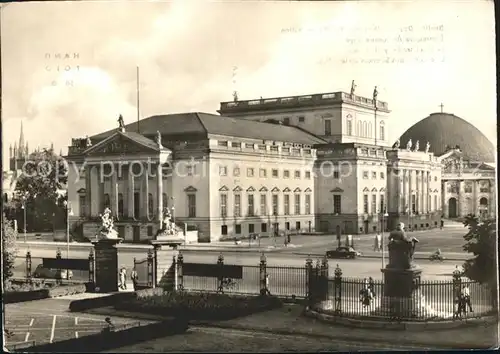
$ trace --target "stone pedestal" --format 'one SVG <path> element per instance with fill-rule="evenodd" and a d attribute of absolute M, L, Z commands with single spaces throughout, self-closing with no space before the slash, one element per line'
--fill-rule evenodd
<path fill-rule="evenodd" d="M 419 291 L 418 291 L 422 270 L 417 267 L 408 269 L 386 268 L 381 270 L 384 275 L 384 291 L 379 308 L 374 313 L 381 315 L 408 318 L 415 317 L 420 313 L 422 304 Z"/>
<path fill-rule="evenodd" d="M 97 292 L 114 292 L 118 291 L 118 284 L 119 280 L 118 271 L 118 252 L 116 245 L 123 240 L 119 238 L 113 238 L 111 239 L 102 239 L 93 243 L 95 252 L 95 287 Z"/>

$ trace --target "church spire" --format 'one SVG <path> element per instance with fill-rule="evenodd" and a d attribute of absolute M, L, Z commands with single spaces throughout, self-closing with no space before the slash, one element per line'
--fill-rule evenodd
<path fill-rule="evenodd" d="M 23 123 L 21 120 L 21 126 L 19 140 L 19 146 L 20 156 L 18 157 L 22 157 L 25 153 L 24 140 Z"/>

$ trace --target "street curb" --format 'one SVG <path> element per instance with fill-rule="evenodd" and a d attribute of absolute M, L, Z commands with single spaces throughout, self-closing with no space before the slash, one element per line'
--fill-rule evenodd
<path fill-rule="evenodd" d="M 225 329 L 248 330 L 257 333 L 267 333 L 285 335 L 296 335 L 307 336 L 312 338 L 327 339 L 338 339 L 338 333 L 332 331 L 332 335 L 297 330 L 293 329 L 269 329 L 255 328 L 243 325 L 232 323 L 215 322 L 205 321 L 190 321 L 189 324 L 194 327 L 216 328 Z M 87 313 L 103 315 L 116 316 L 128 318 L 136 318 L 140 320 L 161 321 L 169 317 L 140 313 L 130 313 L 123 311 L 117 311 L 112 308 L 102 307 L 104 308 L 93 309 L 82 312 Z M 423 346 L 441 349 L 470 349 L 470 344 L 466 345 L 454 345 L 435 342 L 431 343 L 414 340 L 410 340 L 399 338 L 398 344 L 409 346 L 413 345 L 421 347 Z M 370 343 L 385 343 L 392 342 L 393 338 L 390 330 L 387 330 L 388 338 L 368 338 L 365 336 L 359 336 L 343 333 L 341 338 L 348 341 Z M 490 347 L 486 346 L 477 348 L 486 349 Z M 310 317 L 304 310 L 305 317 Z M 320 318 L 318 320 L 323 322 Z"/>
<path fill-rule="evenodd" d="M 396 321 L 390 322 L 378 321 L 371 319 L 363 319 L 363 320 L 332 315 L 312 310 L 304 310 L 304 316 L 307 317 L 314 318 L 322 322 L 336 324 L 343 326 L 350 327 L 368 329 L 379 329 L 393 331 L 430 331 L 446 329 L 460 329 L 468 327 L 476 327 L 487 324 L 490 324 L 490 321 L 496 318 L 493 316 L 486 316 L 483 318 L 472 318 L 464 320 L 448 320 L 444 321 L 414 322 L 405 321 L 397 322 Z"/>

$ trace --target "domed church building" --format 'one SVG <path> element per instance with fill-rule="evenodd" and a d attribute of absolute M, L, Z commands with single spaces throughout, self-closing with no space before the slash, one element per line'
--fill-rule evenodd
<path fill-rule="evenodd" d="M 410 139 L 414 142 L 418 141 L 425 146 L 429 143 L 429 151 L 435 153 L 442 166 L 442 174 L 441 179 L 442 213 L 445 218 L 461 218 L 469 214 L 475 214 L 482 218 L 489 217 L 495 217 L 495 208 L 496 204 L 495 195 L 495 167 L 495 146 L 476 127 L 453 114 L 440 112 L 442 113 L 433 113 L 408 129 L 400 138 L 401 145 L 405 145 Z"/>

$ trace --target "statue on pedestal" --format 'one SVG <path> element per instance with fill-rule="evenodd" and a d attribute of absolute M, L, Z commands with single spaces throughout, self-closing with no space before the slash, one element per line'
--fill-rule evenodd
<path fill-rule="evenodd" d="M 411 138 L 408 142 L 406 147 L 407 151 L 411 151 L 412 145 L 412 140 Z"/>
<path fill-rule="evenodd" d="M 419 241 L 414 237 L 408 238 L 405 233 L 404 228 L 404 223 L 399 223 L 396 229 L 390 232 L 389 239 L 388 250 L 389 248 L 389 261 L 388 268 L 409 269 L 415 266 L 412 263 L 416 245 Z"/>
<path fill-rule="evenodd" d="M 414 151 L 419 151 L 419 140 L 417 140 L 414 147 Z"/>
<path fill-rule="evenodd" d="M 428 153 L 430 149 L 430 142 L 427 142 L 425 150 L 425 153 Z"/>
<path fill-rule="evenodd" d="M 400 140 L 398 139 L 393 146 L 394 149 L 399 149 L 400 147 Z"/>
<path fill-rule="evenodd" d="M 116 230 L 114 230 L 113 220 L 111 214 L 111 210 L 108 208 L 106 208 L 103 213 L 104 214 L 100 214 L 100 215 L 102 222 L 101 227 L 97 236 L 98 240 L 118 239 L 118 234 Z"/>
<path fill-rule="evenodd" d="M 162 137 L 160 131 L 157 131 L 157 132 L 156 142 L 161 149 L 162 146 Z"/>
<path fill-rule="evenodd" d="M 176 225 L 172 219 L 172 215 L 169 208 L 165 208 L 163 214 L 163 219 L 161 229 L 159 229 L 156 235 L 156 239 L 163 242 L 168 245 L 175 247 L 183 243 L 184 239 L 183 235 L 179 235 L 179 231 L 176 229 Z"/>

